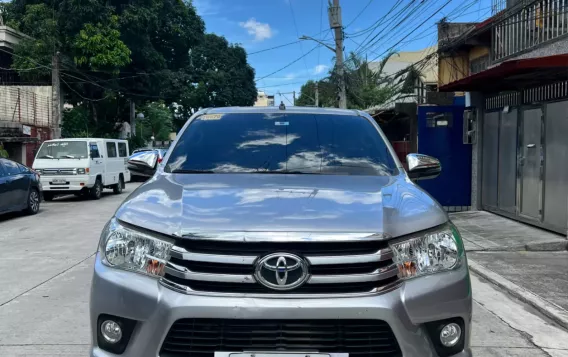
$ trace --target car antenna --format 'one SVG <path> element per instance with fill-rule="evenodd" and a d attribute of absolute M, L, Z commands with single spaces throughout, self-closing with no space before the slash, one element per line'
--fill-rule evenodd
<path fill-rule="evenodd" d="M 279 106 L 279 110 L 284 110 L 286 109 L 285 105 L 283 101 L 282 100 Z"/>

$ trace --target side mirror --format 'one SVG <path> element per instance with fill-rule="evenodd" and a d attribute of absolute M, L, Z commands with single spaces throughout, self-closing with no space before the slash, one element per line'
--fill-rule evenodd
<path fill-rule="evenodd" d="M 437 177 L 441 172 L 441 165 L 438 159 L 426 155 L 418 154 L 408 154 L 406 157 L 408 165 L 408 175 L 410 179 L 415 180 L 432 179 Z"/>

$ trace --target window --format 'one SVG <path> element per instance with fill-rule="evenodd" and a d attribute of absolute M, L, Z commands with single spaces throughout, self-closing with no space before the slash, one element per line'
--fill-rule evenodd
<path fill-rule="evenodd" d="M 441 127 L 453 127 L 453 114 L 450 112 L 443 113 L 435 112 L 426 112 L 426 126 L 430 128 Z"/>
<path fill-rule="evenodd" d="M 127 157 L 128 155 L 126 143 L 120 142 L 118 144 L 118 148 L 119 156 L 122 157 Z"/>
<path fill-rule="evenodd" d="M 233 113 L 229 114 L 205 115 L 194 120 L 182 134 L 167 163 L 166 170 L 170 172 L 177 170 L 204 170 L 222 173 L 293 172 L 313 174 L 352 175 L 390 175 L 397 172 L 396 165 L 382 137 L 372 124 L 365 118 L 353 115 L 301 114 L 242 114 Z"/>
<path fill-rule="evenodd" d="M 114 158 L 117 157 L 117 153 L 116 144 L 115 142 L 107 142 L 106 144 L 108 157 L 110 158 Z"/>
<path fill-rule="evenodd" d="M 100 158 L 100 154 L 99 151 L 98 146 L 96 143 L 91 143 L 89 144 L 91 157 L 92 159 L 96 158 Z"/>
<path fill-rule="evenodd" d="M 3 165 L 6 172 L 8 176 L 13 175 L 17 175 L 21 173 L 20 170 L 19 164 L 18 164 L 15 162 L 8 160 L 2 160 Z"/>

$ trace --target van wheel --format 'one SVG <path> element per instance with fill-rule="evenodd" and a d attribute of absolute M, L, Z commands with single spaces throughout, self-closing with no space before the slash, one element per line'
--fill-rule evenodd
<path fill-rule="evenodd" d="M 28 196 L 28 205 L 26 209 L 26 213 L 32 215 L 38 213 L 40 206 L 40 195 L 37 189 L 31 189 Z"/>
<path fill-rule="evenodd" d="M 102 196 L 103 186 L 101 181 L 98 177 L 94 185 L 90 190 L 90 197 L 95 200 L 97 200 L 101 198 Z"/>
<path fill-rule="evenodd" d="M 113 190 L 114 194 L 121 194 L 123 191 L 124 184 L 124 180 L 122 176 L 119 179 L 119 183 L 118 183 L 115 185 L 113 185 Z"/>
<path fill-rule="evenodd" d="M 53 194 L 48 192 L 44 192 L 43 197 L 45 201 L 52 201 L 54 199 L 54 195 Z"/>

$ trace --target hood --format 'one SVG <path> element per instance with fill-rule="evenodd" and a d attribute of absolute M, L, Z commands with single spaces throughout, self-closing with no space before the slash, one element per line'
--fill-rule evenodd
<path fill-rule="evenodd" d="M 242 174 L 167 174 L 163 173 L 155 176 L 132 193 L 116 212 L 117 218 L 130 224 L 165 234 L 179 236 L 202 232 L 316 232 L 385 234 L 395 237 L 430 228 L 447 222 L 447 215 L 431 197 L 407 179 L 404 174 L 395 177 L 365 176 L 299 175 Z"/>

